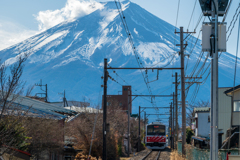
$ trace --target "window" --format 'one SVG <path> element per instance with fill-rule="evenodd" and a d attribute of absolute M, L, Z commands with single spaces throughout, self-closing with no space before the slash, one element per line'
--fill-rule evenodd
<path fill-rule="evenodd" d="M 240 101 L 234 101 L 234 104 L 233 111 L 236 112 L 240 111 Z"/>
<path fill-rule="evenodd" d="M 147 128 L 147 135 L 165 135 L 165 126 L 159 125 L 149 125 Z"/>

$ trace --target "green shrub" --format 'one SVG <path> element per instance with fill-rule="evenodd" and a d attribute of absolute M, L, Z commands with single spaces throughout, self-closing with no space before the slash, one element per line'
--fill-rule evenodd
<path fill-rule="evenodd" d="M 187 144 L 190 144 L 191 140 L 191 138 L 194 134 L 192 130 L 190 128 L 186 128 L 186 140 Z"/>

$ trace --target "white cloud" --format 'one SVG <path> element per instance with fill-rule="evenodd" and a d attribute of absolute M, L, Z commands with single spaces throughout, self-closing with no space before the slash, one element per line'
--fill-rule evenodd
<path fill-rule="evenodd" d="M 35 30 L 30 30 L 24 26 L 17 23 L 4 20 L 0 19 L 0 50 L 7 48 L 22 41 L 26 39 L 58 24 L 64 21 L 68 20 L 70 21 L 80 17 L 84 16 L 93 12 L 98 9 L 102 9 L 104 8 L 104 4 L 97 2 L 93 0 L 83 1 L 85 0 L 67 0 L 66 4 L 62 9 L 58 9 L 53 11 L 52 10 L 40 11 L 36 16 L 35 14 L 36 19 L 38 22 L 39 31 Z"/>
<path fill-rule="evenodd" d="M 137 32 L 136 28 L 134 28 L 135 35 L 136 33 L 138 36 L 138 30 Z"/>
<path fill-rule="evenodd" d="M 31 30 L 30 30 L 23 26 L 19 24 L 7 21 L 1 20 L 0 21 L 0 50 L 2 50 L 13 45 L 22 41 L 40 32 L 37 31 Z"/>
<path fill-rule="evenodd" d="M 73 20 L 76 18 L 82 17 L 95 11 L 98 9 L 103 9 L 104 7 L 104 5 L 98 2 L 96 2 L 92 0 L 87 1 L 79 0 L 67 0 L 66 6 L 59 10 L 59 9 L 52 11 L 53 10 L 40 11 L 36 17 L 36 18 L 39 23 L 39 30 L 44 30 L 54 26 L 64 21 L 69 20 Z"/>

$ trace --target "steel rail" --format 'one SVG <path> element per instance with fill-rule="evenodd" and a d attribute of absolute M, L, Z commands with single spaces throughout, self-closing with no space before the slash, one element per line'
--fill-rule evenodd
<path fill-rule="evenodd" d="M 157 160 L 161 157 L 160 156 L 161 151 L 159 151 L 156 159 Z"/>
<path fill-rule="evenodd" d="M 151 150 L 148 154 L 143 157 L 142 160 L 144 160 L 154 151 Z"/>

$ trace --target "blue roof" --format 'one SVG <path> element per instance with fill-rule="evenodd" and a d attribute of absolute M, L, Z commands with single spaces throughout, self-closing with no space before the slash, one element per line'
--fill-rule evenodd
<path fill-rule="evenodd" d="M 19 107 L 21 107 L 21 109 L 26 110 L 30 113 L 26 114 L 29 116 L 33 116 L 49 118 L 54 119 L 62 119 L 67 117 L 67 115 L 73 115 L 77 114 L 76 112 L 65 108 L 56 106 L 52 104 L 44 102 L 30 98 L 24 96 L 16 95 L 11 95 L 10 97 L 9 95 L 8 101 L 13 103 Z"/>

